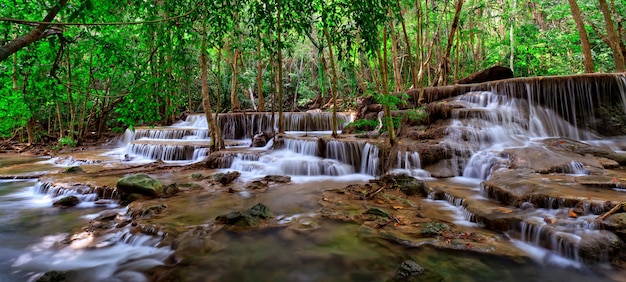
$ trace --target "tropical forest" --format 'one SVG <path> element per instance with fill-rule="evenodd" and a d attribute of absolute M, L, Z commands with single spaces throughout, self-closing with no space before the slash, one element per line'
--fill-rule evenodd
<path fill-rule="evenodd" d="M 111 1 L 89 0 L 0 0 L 0 221 L 0 281 L 133 281 L 623 281 L 626 271 L 626 1 L 622 0 L 249 0 Z"/>

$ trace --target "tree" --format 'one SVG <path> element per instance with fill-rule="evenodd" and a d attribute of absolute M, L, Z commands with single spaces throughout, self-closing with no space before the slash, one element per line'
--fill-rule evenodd
<path fill-rule="evenodd" d="M 615 64 L 615 70 L 618 72 L 622 72 L 626 71 L 624 56 L 621 49 L 620 43 L 620 39 L 616 30 L 614 26 L 610 11 L 606 0 L 599 0 L 601 10 L 605 20 L 610 46 L 613 52 L 613 56 Z"/>
<path fill-rule="evenodd" d="M 583 56 L 584 62 L 585 72 L 589 73 L 593 73 L 595 70 L 593 59 L 591 52 L 591 48 L 586 30 L 581 16 L 581 12 L 576 0 L 568 0 L 573 17 L 575 21 L 578 32 L 580 37 Z"/>

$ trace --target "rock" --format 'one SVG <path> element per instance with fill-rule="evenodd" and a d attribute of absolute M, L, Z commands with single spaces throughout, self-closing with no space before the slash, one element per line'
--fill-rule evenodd
<path fill-rule="evenodd" d="M 85 173 L 85 172 L 81 167 L 77 166 L 72 166 L 65 169 L 65 173 Z"/>
<path fill-rule="evenodd" d="M 406 260 L 401 263 L 400 267 L 396 270 L 396 273 L 394 277 L 394 281 L 408 281 L 412 277 L 421 275 L 424 271 L 424 268 L 421 266 L 416 262 L 412 260 Z"/>
<path fill-rule="evenodd" d="M 514 77 L 513 71 L 509 68 L 502 66 L 494 66 L 489 68 L 472 74 L 453 83 L 456 84 L 466 84 L 479 83 L 498 80 L 506 79 Z"/>
<path fill-rule="evenodd" d="M 251 147 L 263 147 L 267 145 L 267 142 L 273 138 L 273 136 L 271 132 L 262 132 L 257 134 L 253 136 Z"/>
<path fill-rule="evenodd" d="M 229 213 L 225 215 L 221 215 L 216 218 L 217 223 L 240 227 L 255 227 L 259 226 L 262 222 L 272 216 L 270 211 L 268 207 L 263 204 L 259 203 L 247 210 L 242 212 L 237 211 Z"/>
<path fill-rule="evenodd" d="M 120 179 L 117 183 L 117 188 L 120 193 L 125 194 L 139 194 L 151 197 L 157 197 L 163 195 L 164 186 L 161 182 L 147 175 L 143 174 L 137 174 L 135 175 L 127 176 Z"/>
<path fill-rule="evenodd" d="M 42 276 L 38 279 L 37 278 L 36 282 L 62 282 L 66 281 L 67 273 L 68 272 L 62 271 L 50 271 L 48 272 L 47 272 Z"/>
<path fill-rule="evenodd" d="M 79 204 L 80 202 L 80 200 L 75 196 L 66 196 L 68 197 L 64 197 L 54 202 L 53 205 L 55 207 L 63 208 L 67 208 L 75 206 Z"/>
<path fill-rule="evenodd" d="M 263 179 L 266 181 L 282 183 L 286 183 L 291 182 L 291 178 L 290 176 L 274 175 L 266 175 Z"/>
<path fill-rule="evenodd" d="M 381 182 L 391 185 L 395 188 L 399 188 L 404 194 L 408 196 L 419 195 L 426 195 L 426 185 L 424 181 L 417 179 L 406 174 L 386 174 L 381 177 Z"/>
<path fill-rule="evenodd" d="M 156 204 L 144 209 L 141 215 L 143 217 L 150 216 L 156 214 L 160 214 L 168 207 L 163 204 Z"/>
<path fill-rule="evenodd" d="M 214 174 L 214 179 L 219 182 L 223 185 L 226 185 L 230 183 L 236 179 L 241 175 L 241 173 L 237 171 L 230 171 L 226 173 L 219 173 L 215 175 Z"/>
<path fill-rule="evenodd" d="M 164 196 L 167 197 L 171 197 L 176 195 L 180 190 L 176 184 L 174 183 L 165 186 L 164 191 Z"/>
<path fill-rule="evenodd" d="M 369 208 L 365 213 L 365 214 L 369 214 L 386 218 L 392 218 L 392 216 L 388 213 L 380 208 L 372 207 L 373 208 Z"/>
<path fill-rule="evenodd" d="M 623 213 L 616 213 L 609 216 L 604 219 L 603 223 L 605 227 L 606 228 L 612 230 L 626 232 L 626 213 L 621 212 Z"/>
<path fill-rule="evenodd" d="M 609 231 L 603 231 L 600 233 L 585 233 L 580 240 L 578 255 L 584 260 L 590 262 L 607 262 L 608 258 L 613 256 L 619 252 L 624 245 L 617 235 Z"/>
<path fill-rule="evenodd" d="M 264 191 L 268 189 L 269 186 L 267 182 L 256 180 L 258 181 L 254 181 L 246 185 L 246 190 L 260 190 Z"/>

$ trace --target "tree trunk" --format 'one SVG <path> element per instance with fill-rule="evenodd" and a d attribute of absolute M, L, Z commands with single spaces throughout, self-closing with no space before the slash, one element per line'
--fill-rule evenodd
<path fill-rule="evenodd" d="M 510 32 L 509 37 L 510 35 L 510 68 L 514 73 L 514 37 L 515 17 L 515 12 L 517 4 L 517 0 L 513 0 L 513 6 L 511 18 Z M 571 4 L 571 1 L 576 1 L 574 0 L 569 0 Z"/>
<path fill-rule="evenodd" d="M 281 1 L 279 0 L 277 2 L 277 43 L 278 79 L 278 109 L 279 107 L 278 116 L 278 133 L 284 133 L 283 118 L 283 73 L 282 69 L 283 65 L 282 58 L 281 25 Z"/>
<path fill-rule="evenodd" d="M 263 91 L 263 68 L 261 48 L 261 39 L 260 28 L 258 24 L 257 26 L 258 37 L 257 40 L 257 79 L 257 84 L 258 100 L 259 98 L 258 105 L 258 111 L 263 112 L 265 111 L 265 103 Z"/>
<path fill-rule="evenodd" d="M 329 52 L 329 58 L 331 66 L 332 75 L 331 80 L 331 94 L 333 102 L 332 130 L 332 136 L 337 139 L 337 80 L 337 74 L 334 59 L 333 51 L 331 42 L 330 37 L 327 26 L 324 20 L 324 32 L 328 46 Z"/>
<path fill-rule="evenodd" d="M 13 61 L 12 74 L 13 90 L 18 90 L 19 86 L 18 85 L 17 77 L 18 79 L 17 72 L 17 61 L 18 63 L 17 57 L 17 53 L 14 53 L 13 56 Z"/>
<path fill-rule="evenodd" d="M 450 31 L 445 52 L 439 67 L 439 81 L 438 85 L 442 85 L 447 83 L 447 79 L 450 59 L 450 55 L 453 42 L 456 31 L 458 29 L 458 25 L 461 11 L 464 0 L 457 0 L 454 17 Z"/>
<path fill-rule="evenodd" d="M 38 24 L 36 28 L 31 31 L 27 34 L 21 36 L 0 47 L 0 62 L 5 60 L 12 54 L 27 46 L 36 41 L 44 37 L 45 35 L 44 33 L 51 24 L 46 24 L 53 20 L 56 16 L 63 6 L 65 6 L 68 0 L 59 0 L 57 4 L 52 8 L 43 20 L 46 23 Z"/>
<path fill-rule="evenodd" d="M 388 86 L 387 55 L 387 29 L 385 26 L 383 29 L 383 53 L 381 57 L 380 50 L 378 50 L 378 58 L 381 75 L 382 88 L 383 94 L 386 98 L 390 95 Z M 391 114 L 390 106 L 388 101 L 382 103 L 385 117 L 384 122 L 388 130 L 390 144 L 395 145 L 395 132 L 392 119 Z"/>
<path fill-rule="evenodd" d="M 402 81 L 399 63 L 398 61 L 397 40 L 397 36 L 395 31 L 394 20 L 392 10 L 390 5 L 388 8 L 389 21 L 391 37 L 392 41 L 392 64 L 394 72 L 394 91 L 399 93 L 402 89 Z"/>
<path fill-rule="evenodd" d="M 211 106 L 209 99 L 208 72 L 207 68 L 206 45 L 206 26 L 203 26 L 203 30 L 201 46 L 200 54 L 201 64 L 201 76 L 202 100 L 205 116 L 207 120 L 211 138 L 210 145 L 210 151 L 213 152 L 219 151 L 220 148 L 216 144 L 218 140 L 217 131 L 217 127 L 215 122 L 211 114 L 212 111 Z"/>
<path fill-rule="evenodd" d="M 579 35 L 581 40 L 581 45 L 583 54 L 585 73 L 593 73 L 595 70 L 591 49 L 587 33 L 581 16 L 581 12 L 576 0 L 568 0 L 570 4 L 570 8 L 578 30 Z"/>
<path fill-rule="evenodd" d="M 607 31 L 609 38 L 610 42 L 610 46 L 612 50 L 615 64 L 616 72 L 625 72 L 625 66 L 624 55 L 620 47 L 620 39 L 615 28 L 613 24 L 612 18 L 606 0 L 599 0 L 601 10 L 603 14 L 606 23 Z"/>
<path fill-rule="evenodd" d="M 408 60 L 410 71 L 413 87 L 417 87 L 418 82 L 417 81 L 417 76 L 416 69 L 413 62 L 413 58 L 411 49 L 411 45 L 408 36 L 404 19 L 401 6 L 399 0 L 396 0 L 396 4 L 400 14 L 400 22 L 402 27 L 404 39 L 406 45 L 408 57 Z"/>

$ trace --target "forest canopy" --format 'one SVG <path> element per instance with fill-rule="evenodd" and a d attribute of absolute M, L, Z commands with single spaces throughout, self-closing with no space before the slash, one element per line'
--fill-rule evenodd
<path fill-rule="evenodd" d="M 587 72 L 623 72 L 626 52 L 626 5 L 624 1 L 589 0 L 527 1 L 443 0 L 315 0 L 131 1 L 65 0 L 0 0 L 0 90 L 0 137 L 21 142 L 57 142 L 62 145 L 77 145 L 108 131 L 121 132 L 127 127 L 173 123 L 182 112 L 201 112 L 208 106 L 213 112 L 282 110 L 291 111 L 314 108 L 342 110 L 353 108 L 359 97 L 387 95 L 421 87 L 446 85 L 477 71 L 496 65 L 509 67 L 519 77 L 573 74 Z"/>

